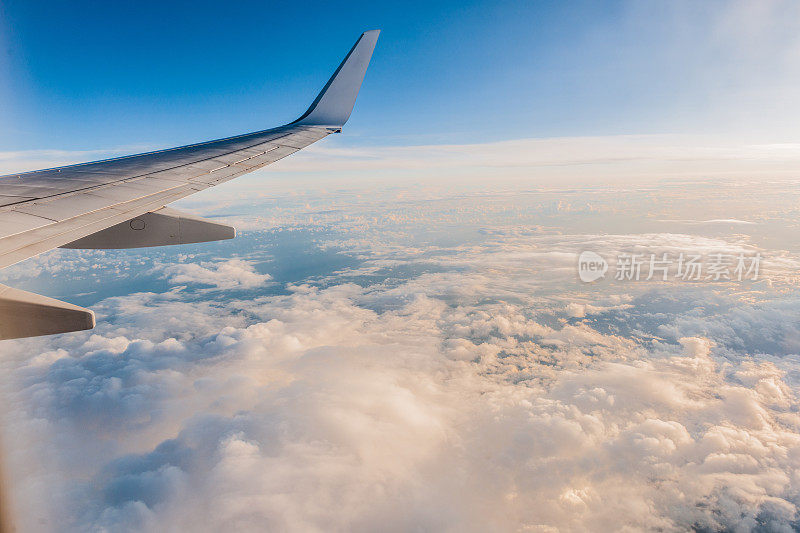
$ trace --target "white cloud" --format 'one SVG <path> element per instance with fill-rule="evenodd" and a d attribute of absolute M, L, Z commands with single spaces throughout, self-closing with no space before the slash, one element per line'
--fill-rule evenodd
<path fill-rule="evenodd" d="M 631 179 L 646 180 L 680 177 L 751 177 L 755 174 L 777 177 L 794 175 L 800 168 L 800 145 L 791 141 L 766 144 L 763 140 L 751 140 L 741 137 L 674 135 L 629 135 L 594 137 L 530 138 L 478 144 L 444 145 L 351 147 L 338 146 L 333 141 L 311 147 L 275 165 L 272 170 L 287 172 L 324 173 L 337 176 L 347 173 L 364 173 L 374 178 L 376 172 L 394 176 L 422 177 L 435 175 L 437 180 L 457 177 L 462 180 L 471 176 L 478 180 L 490 170 L 495 180 L 535 177 L 539 181 L 570 183 L 601 179 L 609 183 L 622 183 Z"/>
<path fill-rule="evenodd" d="M 391 290 L 407 291 L 404 305 L 378 314 L 357 304 L 386 290 L 341 284 L 325 290 L 299 286 L 293 294 L 226 304 L 222 315 L 235 317 L 239 307 L 258 318 L 251 325 L 213 326 L 221 308 L 180 304 L 174 295 L 159 305 L 159 294 L 115 299 L 128 313 L 90 337 L 73 336 L 48 367 L 40 358 L 23 369 L 25 410 L 12 421 L 20 440 L 32 439 L 41 454 L 59 442 L 60 466 L 54 472 L 21 460 L 31 449 L 13 456 L 29 470 L 19 483 L 27 516 L 42 517 L 42 506 L 72 517 L 74 527 L 215 530 L 225 526 L 243 530 L 363 530 L 389 523 L 398 528 L 481 530 L 524 527 L 593 528 L 722 528 L 745 524 L 789 523 L 795 518 L 797 481 L 787 473 L 800 466 L 800 421 L 795 412 L 798 402 L 780 370 L 770 362 L 721 362 L 711 357 L 712 344 L 702 338 L 682 338 L 683 349 L 658 344 L 649 350 L 628 339 L 600 333 L 583 324 L 548 327 L 527 316 L 525 306 L 506 304 L 449 306 L 421 294 L 418 281 Z M 175 319 L 184 328 L 161 328 L 155 314 Z M 45 505 L 43 480 L 59 497 Z M 118 335 L 131 330 L 146 341 Z M 75 486 L 78 473 L 90 481 Z"/>
<path fill-rule="evenodd" d="M 673 134 L 583 137 L 527 138 L 485 143 L 395 146 L 349 146 L 333 139 L 314 145 L 269 167 L 265 172 L 279 176 L 288 172 L 293 185 L 297 189 L 296 173 L 304 173 L 313 178 L 318 188 L 321 178 L 326 185 L 334 178 L 339 184 L 373 182 L 378 178 L 394 178 L 419 179 L 435 177 L 437 182 L 453 180 L 479 182 L 490 170 L 495 181 L 537 178 L 539 183 L 592 183 L 602 179 L 604 183 L 629 183 L 631 179 L 651 181 L 669 178 L 750 178 L 754 176 L 792 178 L 800 169 L 800 144 L 787 137 L 767 142 L 762 138 L 735 136 L 708 136 Z M 83 162 L 98 158 L 135 153 L 136 148 L 115 148 L 108 150 L 81 151 L 39 150 L 0 153 L 0 161 L 8 172 L 17 172 Z"/>
<path fill-rule="evenodd" d="M 398 196 L 370 196 L 371 210 L 357 207 L 336 216 L 337 235 L 308 242 L 361 257 L 354 266 L 285 286 L 274 296 L 251 290 L 233 293 L 206 289 L 257 289 L 273 281 L 253 267 L 264 255 L 247 255 L 247 260 L 211 261 L 181 255 L 171 264 L 158 259 L 152 272 L 179 286 L 163 293 L 140 293 L 105 299 L 94 307 L 101 320 L 94 332 L 4 343 L 9 465 L 20 529 L 32 531 L 106 529 L 157 530 L 373 530 L 377 529 L 532 530 L 743 528 L 786 529 L 796 521 L 800 446 L 796 318 L 800 307 L 788 280 L 779 291 L 762 287 L 637 283 L 584 286 L 577 281 L 574 260 L 587 245 L 609 250 L 753 250 L 746 236 L 705 236 L 683 233 L 607 234 L 563 231 L 564 227 L 497 224 L 464 237 L 433 240 L 426 231 L 452 225 L 453 202 L 445 200 L 411 213 L 399 222 L 374 221 L 374 214 Z M 479 220 L 486 209 L 486 196 L 476 195 L 455 216 Z M 786 251 L 776 270 L 790 280 L 796 256 Z M 566 195 L 556 212 L 575 217 L 577 201 Z M 103 260 L 88 254 L 73 259 L 86 271 Z M 52 256 L 36 264 L 43 273 L 62 267 Z M 112 268 L 124 270 L 127 255 L 118 255 Z M 409 237 L 419 227 L 423 238 Z"/>
<path fill-rule="evenodd" d="M 260 274 L 256 272 L 254 266 L 248 261 L 237 259 L 216 262 L 184 263 L 178 263 L 155 268 L 161 270 L 165 278 L 172 284 L 193 284 L 210 285 L 218 289 L 250 289 L 260 287 L 268 283 L 271 277 L 267 274 Z"/>

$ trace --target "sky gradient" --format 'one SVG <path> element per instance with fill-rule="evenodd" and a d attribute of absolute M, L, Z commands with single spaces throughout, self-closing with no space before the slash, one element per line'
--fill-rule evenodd
<path fill-rule="evenodd" d="M 73 150 L 163 147 L 264 128 L 288 121 L 302 113 L 361 31 L 378 27 L 384 30 L 349 129 L 356 143 L 407 144 L 483 142 L 526 137 L 685 133 L 763 133 L 796 139 L 791 118 L 798 108 L 793 95 L 800 73 L 796 20 L 800 9 L 792 2 L 542 2 L 479 2 L 313 3 L 303 10 L 285 3 L 239 2 L 222 7 L 212 2 L 130 4 L 85 2 L 49 4 L 43 17 L 41 4 L 11 1 L 2 5 L 2 128 L 0 140 L 4 150 L 60 149 Z"/>

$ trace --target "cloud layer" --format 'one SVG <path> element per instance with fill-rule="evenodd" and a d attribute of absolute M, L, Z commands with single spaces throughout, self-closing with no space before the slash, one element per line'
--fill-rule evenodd
<path fill-rule="evenodd" d="M 102 320 L 94 332 L 5 343 L 6 451 L 18 524 L 22 530 L 241 531 L 493 530 L 790 529 L 797 525 L 800 449 L 797 341 L 796 255 L 789 250 L 757 248 L 754 243 L 765 220 L 755 212 L 737 212 L 735 217 L 760 223 L 734 226 L 749 233 L 732 234 L 712 223 L 710 234 L 578 232 L 561 222 L 601 211 L 609 225 L 619 192 L 597 197 L 590 208 L 573 193 L 557 193 L 561 201 L 536 200 L 537 225 L 522 207 L 533 197 L 519 192 L 519 204 L 500 193 L 455 191 L 427 205 L 412 198 L 395 216 L 383 208 L 414 192 L 388 190 L 346 210 L 322 213 L 338 197 L 286 198 L 286 244 L 277 229 L 244 235 L 240 259 L 212 259 L 208 253 L 146 256 L 125 252 L 96 255 L 57 251 L 81 276 L 96 270 L 100 278 L 134 276 L 144 256 L 150 278 L 167 284 L 158 290 L 101 298 L 94 308 Z M 579 283 L 574 267 L 578 252 L 591 247 L 612 255 L 624 250 L 761 250 L 770 261 L 769 284 Z M 27 267 L 33 273 L 73 275 L 46 255 Z M 276 274 L 288 259 L 305 277 L 288 281 Z M 453 220 L 472 220 L 455 234 Z M 687 220 L 670 211 L 662 218 Z M 291 255 L 298 244 L 306 255 Z M 626 208 L 638 211 L 640 198 Z"/>

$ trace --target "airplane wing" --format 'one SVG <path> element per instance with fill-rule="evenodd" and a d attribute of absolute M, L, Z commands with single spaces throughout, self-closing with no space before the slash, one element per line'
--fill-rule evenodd
<path fill-rule="evenodd" d="M 277 128 L 171 149 L 71 166 L 0 176 L 0 269 L 54 248 L 127 248 L 210 241 L 231 238 L 236 234 L 233 228 L 164 207 L 169 203 L 199 191 L 215 186 L 279 160 L 331 134 L 339 132 L 351 113 L 379 34 L 379 29 L 363 33 L 307 111 L 296 121 Z M 90 329 L 96 324 L 92 311 L 39 295 L 0 285 L 0 340 Z"/>

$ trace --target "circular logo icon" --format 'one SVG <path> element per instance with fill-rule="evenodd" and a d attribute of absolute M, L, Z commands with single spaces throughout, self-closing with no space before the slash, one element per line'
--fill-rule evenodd
<path fill-rule="evenodd" d="M 598 254 L 592 251 L 584 251 L 579 255 L 578 262 L 578 273 L 580 280 L 587 283 L 596 281 L 604 276 L 608 269 L 608 264 L 604 258 Z"/>

